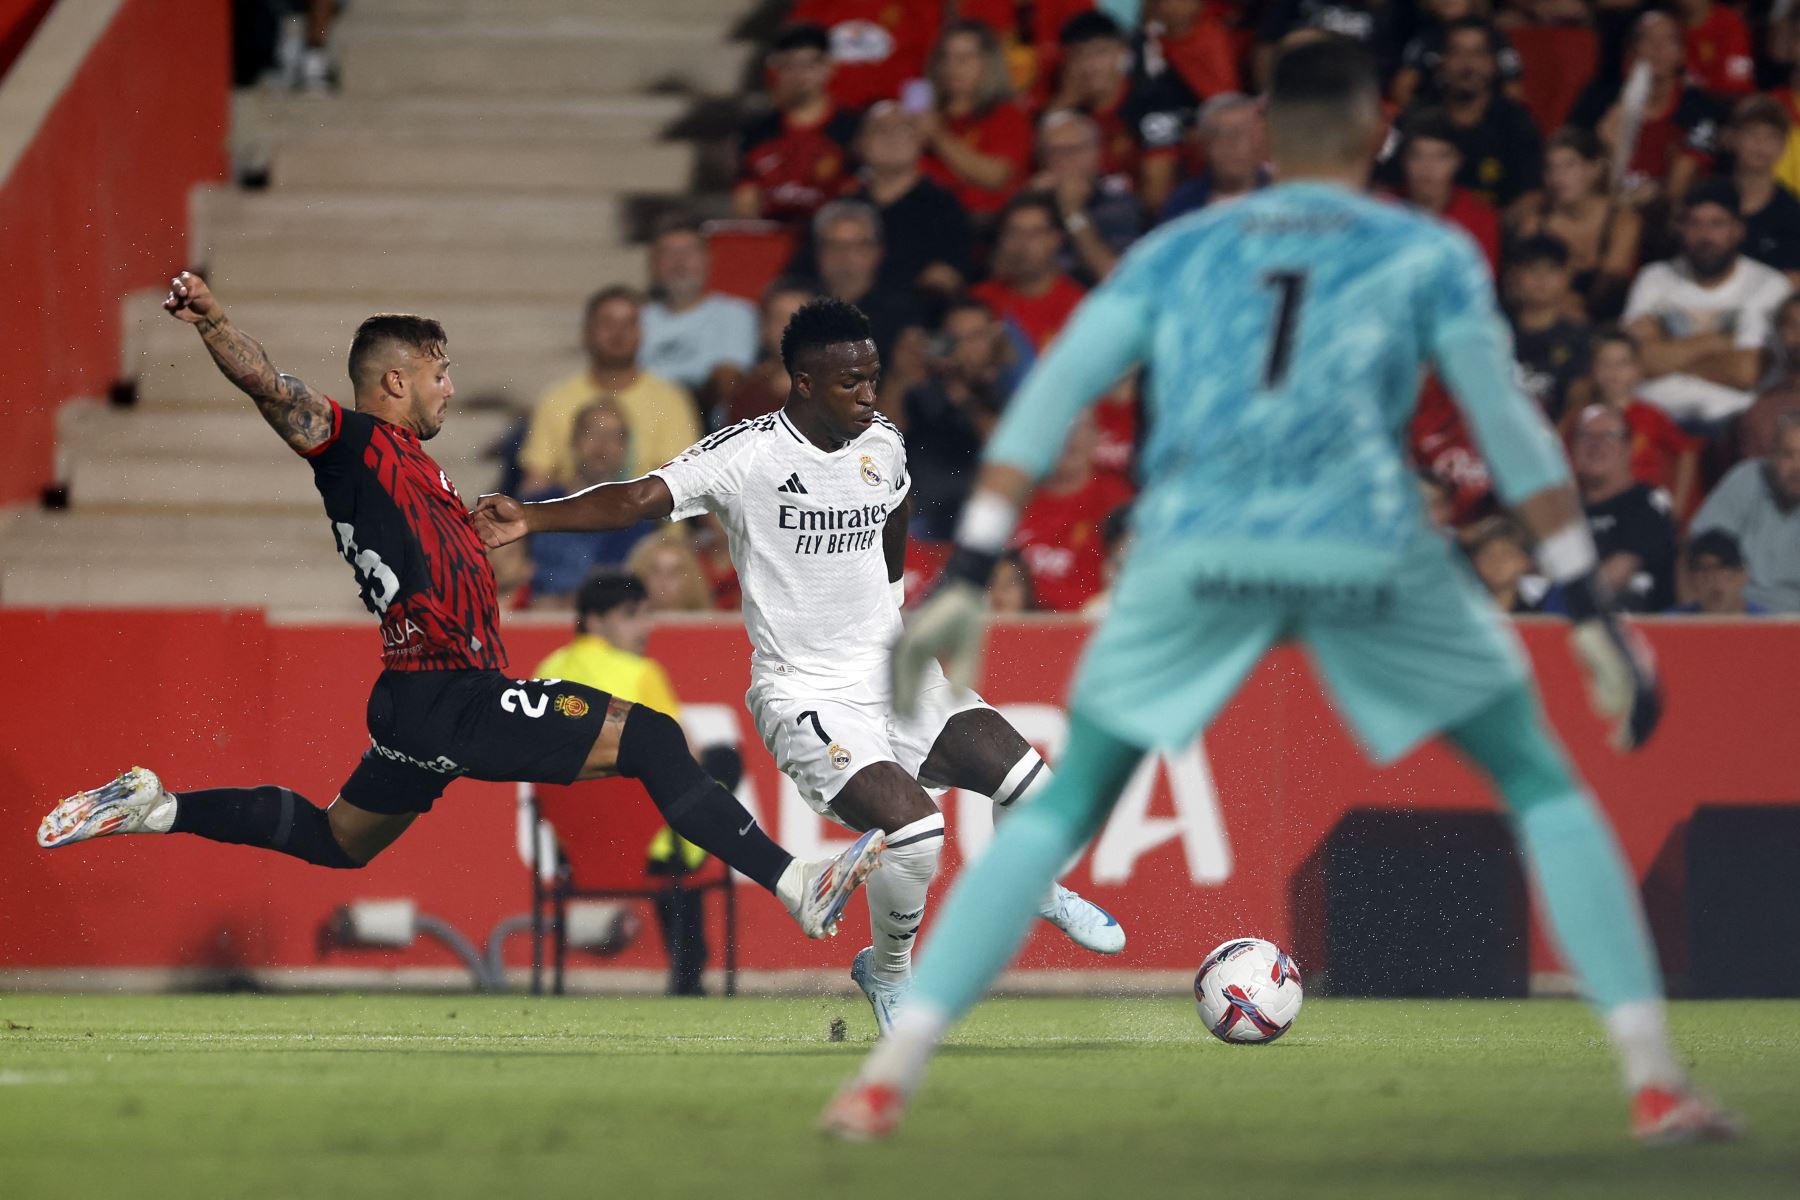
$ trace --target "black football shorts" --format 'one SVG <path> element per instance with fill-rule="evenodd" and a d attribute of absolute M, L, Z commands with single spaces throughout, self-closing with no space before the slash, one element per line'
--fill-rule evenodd
<path fill-rule="evenodd" d="M 516 680 L 494 670 L 385 671 L 376 680 L 367 703 L 367 725 L 372 744 L 340 792 L 346 801 L 358 808 L 385 814 L 427 813 L 452 779 L 462 775 L 481 780 L 568 783 L 575 781 L 601 731 L 611 696 L 593 688 L 563 681 Z"/>

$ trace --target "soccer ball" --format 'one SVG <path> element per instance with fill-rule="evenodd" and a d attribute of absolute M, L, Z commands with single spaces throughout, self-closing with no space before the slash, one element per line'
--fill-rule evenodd
<path fill-rule="evenodd" d="M 1213 1035 L 1226 1043 L 1263 1043 L 1275 1041 L 1291 1027 L 1300 1010 L 1303 994 L 1300 973 L 1292 958 L 1271 942 L 1252 938 L 1236 938 L 1223 943 L 1208 954 L 1195 977 L 1194 990 L 1199 1017 Z"/>

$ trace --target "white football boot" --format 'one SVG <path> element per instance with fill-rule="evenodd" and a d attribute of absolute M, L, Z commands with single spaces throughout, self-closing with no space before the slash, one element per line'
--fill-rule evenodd
<path fill-rule="evenodd" d="M 879 1034 L 884 1037 L 891 1032 L 894 1016 L 901 1002 L 913 986 L 911 977 L 894 983 L 874 976 L 870 963 L 873 955 L 873 947 L 866 947 L 855 955 L 850 973 L 852 979 L 863 992 L 871 1004 Z"/>
<path fill-rule="evenodd" d="M 157 776 L 147 768 L 135 767 L 101 787 L 77 794 L 62 801 L 41 821 L 36 835 L 39 846 L 53 848 L 99 837 L 117 834 L 166 832 L 173 819 L 174 798 L 165 792 Z"/>
<path fill-rule="evenodd" d="M 1076 944 L 1092 952 L 1109 955 L 1121 953 L 1126 943 L 1125 933 L 1115 918 L 1097 905 L 1059 884 L 1055 884 L 1040 911 L 1042 917 L 1060 929 Z"/>
<path fill-rule="evenodd" d="M 818 939 L 835 935 L 844 907 L 855 890 L 878 865 L 879 854 L 885 847 L 885 834 L 878 829 L 863 834 L 847 849 L 833 858 L 799 863 L 802 874 L 799 907 L 789 911 L 809 938 Z"/>

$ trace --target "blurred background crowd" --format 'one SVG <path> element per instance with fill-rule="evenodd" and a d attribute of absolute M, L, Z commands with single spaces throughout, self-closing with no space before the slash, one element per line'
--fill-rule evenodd
<path fill-rule="evenodd" d="M 1608 0 L 1046 0 L 802 0 L 764 12 L 760 53 L 735 104 L 730 190 L 644 214 L 648 289 L 598 279 L 583 312 L 569 314 L 586 350 L 583 367 L 538 397 L 499 448 L 505 489 L 536 499 L 633 476 L 676 455 L 707 431 L 779 407 L 789 388 L 776 346 L 787 316 L 814 295 L 853 301 L 870 317 L 882 359 L 881 408 L 906 434 L 916 492 L 909 596 L 930 579 L 971 485 L 980 448 L 1022 375 L 1134 240 L 1161 224 L 1270 185 L 1258 93 L 1278 46 L 1330 34 L 1367 45 L 1387 72 L 1389 132 L 1373 151 L 1378 191 L 1463 228 L 1484 250 L 1515 334 L 1520 383 L 1562 436 L 1609 576 L 1638 612 L 1800 612 L 1800 3 Z M 996 611 L 1094 612 L 1127 539 L 1141 407 L 1128 378 L 1080 426 L 1029 512 L 990 598 Z M 716 521 L 603 533 L 543 535 L 495 564 L 514 608 L 567 609 L 594 568 L 623 567 L 642 579 L 651 612 L 735 609 L 740 596 Z M 1534 574 L 1525 536 L 1493 499 L 1480 453 L 1441 386 L 1426 377 L 1409 437 L 1425 500 L 1501 605 L 1513 612 L 1557 611 L 1560 597 Z M 274 66 L 283 86 L 330 91 L 329 0 L 289 26 L 240 23 L 240 77 Z"/>

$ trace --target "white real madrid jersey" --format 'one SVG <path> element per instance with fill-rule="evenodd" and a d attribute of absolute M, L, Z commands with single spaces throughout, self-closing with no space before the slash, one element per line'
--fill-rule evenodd
<path fill-rule="evenodd" d="M 732 425 L 699 442 L 675 460 L 649 473 L 663 479 L 675 499 L 671 519 L 682 520 L 710 511 L 722 520 L 741 583 L 746 627 L 754 649 L 753 670 L 789 676 L 813 686 L 843 688 L 884 677 L 889 646 L 901 630 L 901 617 L 890 590 L 882 536 L 887 518 L 903 501 L 910 486 L 902 435 L 885 417 L 840 449 L 828 452 L 808 441 L 780 411 Z"/>

